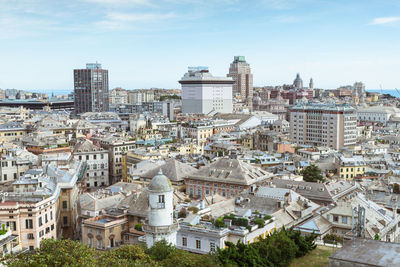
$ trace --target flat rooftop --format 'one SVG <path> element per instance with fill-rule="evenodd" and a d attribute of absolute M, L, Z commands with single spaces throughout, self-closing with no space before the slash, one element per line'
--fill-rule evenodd
<path fill-rule="evenodd" d="M 370 266 L 400 266 L 400 244 L 396 243 L 392 243 L 367 239 L 354 239 L 354 246 L 351 240 L 345 243 L 343 247 L 335 252 L 330 258 L 330 260 L 335 260 L 344 261 L 353 264 L 354 266 L 358 264 L 364 264 Z"/>

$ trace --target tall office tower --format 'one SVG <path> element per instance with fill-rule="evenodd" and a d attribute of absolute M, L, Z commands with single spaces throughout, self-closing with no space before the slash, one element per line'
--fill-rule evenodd
<path fill-rule="evenodd" d="M 356 110 L 348 104 L 343 105 L 327 104 L 309 104 L 293 106 L 290 110 L 290 138 L 299 145 L 306 145 L 330 147 L 336 149 L 340 149 L 346 146 L 356 144 L 356 140 L 357 132 L 356 128 L 357 124 L 357 117 Z"/>
<path fill-rule="evenodd" d="M 74 69 L 74 94 L 75 110 L 75 114 L 80 114 L 86 112 L 103 112 L 109 110 L 109 93 L 108 74 L 108 70 L 102 69 L 101 64 L 97 63 L 86 63 L 86 69 Z"/>
<path fill-rule="evenodd" d="M 253 75 L 251 74 L 251 70 L 250 66 L 246 61 L 244 56 L 235 56 L 233 61 L 230 65 L 228 77 L 232 77 L 235 83 L 233 85 L 233 96 L 241 96 L 241 98 L 246 100 L 246 101 L 251 107 L 252 103 L 253 93 Z"/>
<path fill-rule="evenodd" d="M 189 67 L 187 72 L 179 82 L 182 86 L 182 113 L 198 113 L 202 114 L 221 113 L 233 113 L 232 92 L 232 84 L 235 82 L 229 77 L 216 77 L 212 76 L 207 67 Z"/>

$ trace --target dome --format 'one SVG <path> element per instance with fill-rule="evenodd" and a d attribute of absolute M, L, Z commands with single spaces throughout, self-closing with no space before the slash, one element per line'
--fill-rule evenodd
<path fill-rule="evenodd" d="M 160 169 L 157 175 L 153 177 L 149 184 L 148 189 L 149 191 L 156 192 L 165 192 L 172 191 L 172 185 L 169 179 L 164 175 L 163 174 L 161 168 Z"/>

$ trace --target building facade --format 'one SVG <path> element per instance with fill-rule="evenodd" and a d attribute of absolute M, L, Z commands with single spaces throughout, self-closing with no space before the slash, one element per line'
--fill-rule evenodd
<path fill-rule="evenodd" d="M 348 105 L 314 104 L 309 104 L 305 105 L 296 105 L 290 109 L 290 138 L 299 145 L 303 145 L 324 146 L 336 149 L 340 149 L 345 146 L 354 145 L 356 142 L 357 132 L 356 128 L 357 120 L 356 110 L 352 107 Z"/>
<path fill-rule="evenodd" d="M 235 56 L 233 61 L 230 65 L 228 77 L 232 77 L 235 83 L 233 85 L 233 96 L 239 96 L 243 99 L 247 100 L 247 102 L 251 107 L 253 95 L 253 77 L 250 66 L 246 61 L 244 56 Z"/>
<path fill-rule="evenodd" d="M 179 82 L 182 86 L 182 113 L 198 113 L 202 114 L 217 113 L 232 113 L 233 108 L 232 99 L 232 84 L 235 82 L 229 77 L 214 77 L 209 72 L 207 67 L 189 67 L 188 71 Z"/>
<path fill-rule="evenodd" d="M 102 69 L 101 64 L 97 63 L 86 63 L 86 69 L 74 69 L 74 99 L 75 113 L 80 114 L 86 112 L 103 112 L 109 110 L 109 93 L 108 74 L 108 70 Z"/>
<path fill-rule="evenodd" d="M 91 141 L 87 140 L 79 140 L 73 152 L 74 158 L 80 161 L 86 162 L 87 166 L 86 168 L 86 172 L 83 179 L 84 185 L 88 187 L 109 186 L 109 182 L 108 151 L 94 145 Z"/>

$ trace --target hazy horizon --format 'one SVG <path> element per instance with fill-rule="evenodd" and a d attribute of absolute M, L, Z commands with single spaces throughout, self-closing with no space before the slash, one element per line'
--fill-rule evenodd
<path fill-rule="evenodd" d="M 73 87 L 73 69 L 84 68 L 86 63 L 98 61 L 108 70 L 110 87 L 137 88 L 180 88 L 178 82 L 189 66 L 207 65 L 214 76 L 225 76 L 235 55 L 243 55 L 250 64 L 254 75 L 254 84 L 258 86 L 288 84 L 293 83 L 296 73 L 300 73 L 306 86 L 312 76 L 316 88 L 334 88 L 360 81 L 364 82 L 367 88 L 399 88 L 400 52 L 400 2 L 389 0 L 354 1 L 298 0 L 258 0 L 250 1 L 228 0 L 87 0 L 57 1 L 1 0 L 0 5 L 0 60 L 0 88 L 14 88 L 28 90 L 62 90 Z"/>

